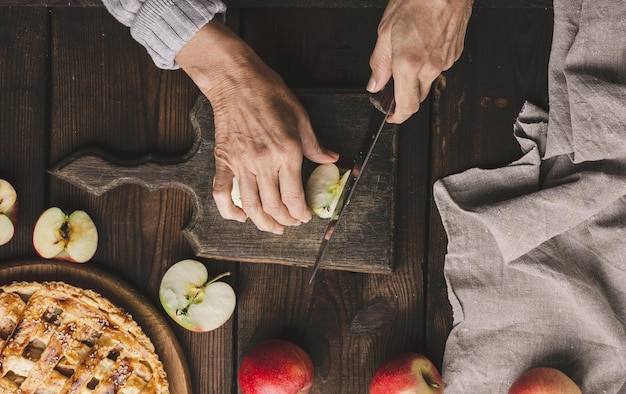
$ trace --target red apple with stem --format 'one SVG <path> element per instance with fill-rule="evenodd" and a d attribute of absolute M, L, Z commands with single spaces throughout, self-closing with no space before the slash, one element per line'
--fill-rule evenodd
<path fill-rule="evenodd" d="M 406 352 L 396 355 L 382 365 L 375 373 L 370 383 L 369 394 L 432 394 L 444 392 L 444 385 L 438 370 L 432 362 L 425 356 L 417 353 Z"/>
<path fill-rule="evenodd" d="M 283 340 L 268 340 L 255 345 L 252 349 L 244 358 L 238 372 L 238 379 L 240 388 L 244 394 L 306 394 L 310 392 L 314 378 L 314 368 L 311 360 L 303 349 L 291 342 Z"/>
<path fill-rule="evenodd" d="M 525 372 L 517 378 L 508 391 L 509 394 L 581 394 L 581 390 L 573 380 L 569 378 L 566 374 L 557 369 L 549 367 L 535 367 Z"/>

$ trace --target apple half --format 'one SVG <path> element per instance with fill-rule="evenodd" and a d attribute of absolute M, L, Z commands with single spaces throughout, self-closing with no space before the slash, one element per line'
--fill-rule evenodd
<path fill-rule="evenodd" d="M 332 163 L 328 163 L 317 166 L 311 174 L 306 185 L 306 200 L 308 205 L 316 215 L 323 219 L 327 219 L 332 217 L 338 204 L 340 204 L 341 195 L 350 176 L 352 170 L 347 170 L 342 175 L 339 167 Z"/>
<path fill-rule="evenodd" d="M 44 211 L 37 220 L 33 232 L 33 245 L 37 253 L 43 258 L 65 260 L 77 263 L 83 263 L 89 261 L 95 254 L 98 243 L 98 232 L 92 219 L 85 211 L 77 210 L 68 215 L 58 207 L 51 207 Z"/>
<path fill-rule="evenodd" d="M 236 294 L 230 285 L 224 282 L 217 282 L 223 277 L 230 275 L 229 271 L 209 280 L 207 270 L 204 264 L 196 260 L 186 259 L 176 263 L 167 270 L 161 281 L 159 292 L 160 301 L 167 314 L 176 322 L 183 327 L 191 331 L 202 332 L 214 330 L 226 323 L 233 314 L 236 304 Z"/>
<path fill-rule="evenodd" d="M 3 245 L 7 243 L 13 238 L 15 231 L 15 227 L 17 219 L 17 193 L 13 186 L 7 181 L 3 179 L 0 179 L 0 245 Z"/>

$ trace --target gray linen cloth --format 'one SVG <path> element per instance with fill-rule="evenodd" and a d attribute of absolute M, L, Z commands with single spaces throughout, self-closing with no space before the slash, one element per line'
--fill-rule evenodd
<path fill-rule="evenodd" d="M 525 104 L 513 128 L 523 156 L 503 169 L 473 169 L 441 179 L 434 184 L 434 197 L 448 236 L 448 246 L 444 272 L 454 316 L 453 327 L 446 344 L 442 373 L 447 393 L 506 393 L 517 376 L 533 366 L 553 366 L 565 372 L 587 393 L 626 393 L 626 2 L 611 0 L 554 0 L 554 32 L 549 68 L 549 113 L 529 102 Z"/>

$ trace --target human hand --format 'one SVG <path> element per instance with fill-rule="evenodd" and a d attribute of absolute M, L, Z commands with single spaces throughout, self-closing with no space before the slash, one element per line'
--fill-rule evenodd
<path fill-rule="evenodd" d="M 301 176 L 302 154 L 313 162 L 322 163 L 335 162 L 338 158 L 337 154 L 323 150 L 319 145 L 305 110 L 281 78 L 262 61 L 248 45 L 218 21 L 212 21 L 204 26 L 185 46 L 175 59 L 194 81 L 209 100 L 213 108 L 215 124 L 215 148 L 216 170 L 213 186 L 213 195 L 222 218 L 244 222 L 248 216 L 260 230 L 282 235 L 285 226 L 293 226 L 311 220 L 312 214 L 306 204 Z M 235 206 L 231 198 L 233 178 L 237 178 L 240 189 L 242 208 Z"/>
<path fill-rule="evenodd" d="M 418 110 L 422 101 L 427 97 L 433 82 L 442 72 L 450 68 L 462 53 L 467 25 L 472 9 L 473 0 L 390 0 L 379 23 L 377 41 L 370 59 L 372 73 L 366 89 L 373 93 L 382 90 L 393 75 L 395 95 L 395 111 L 386 120 L 391 123 L 402 123 Z"/>

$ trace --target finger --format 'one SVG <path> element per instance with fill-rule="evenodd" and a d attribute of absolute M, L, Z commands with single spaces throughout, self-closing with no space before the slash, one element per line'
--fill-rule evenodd
<path fill-rule="evenodd" d="M 292 226 L 301 224 L 300 220 L 291 216 L 289 211 L 283 202 L 281 196 L 278 179 L 278 174 L 262 174 L 257 176 L 257 180 L 260 200 L 264 212 L 273 218 L 275 221 L 284 226 Z"/>
<path fill-rule="evenodd" d="M 305 157 L 314 162 L 320 164 L 336 162 L 339 158 L 339 154 L 335 152 L 322 148 L 319 143 L 310 123 L 307 117 L 306 121 L 301 122 L 299 129 L 299 133 L 302 146 L 302 152 Z"/>
<path fill-rule="evenodd" d="M 216 171 L 213 183 L 213 197 L 219 212 L 222 217 L 228 220 L 235 220 L 241 222 L 245 222 L 247 219 L 247 214 L 233 203 L 231 195 L 234 175 L 230 169 L 220 161 L 216 161 Z"/>
<path fill-rule="evenodd" d="M 284 230 L 284 227 L 278 223 L 269 215 L 264 211 L 259 194 L 259 188 L 257 184 L 257 180 L 255 175 L 249 172 L 245 172 L 239 176 L 240 194 L 241 192 L 242 206 L 244 211 L 257 227 L 259 230 L 276 234 L 282 234 Z"/>
<path fill-rule="evenodd" d="M 391 46 L 384 40 L 379 37 L 370 58 L 370 67 L 372 72 L 366 88 L 369 92 L 374 93 L 382 90 L 392 76 L 392 55 Z"/>
<path fill-rule="evenodd" d="M 279 178 L 280 192 L 282 201 L 287 208 L 291 216 L 298 219 L 301 222 L 308 223 L 312 217 L 311 211 L 306 203 L 304 190 L 302 184 L 300 169 L 300 164 L 296 167 L 284 167 L 279 173 Z"/>
<path fill-rule="evenodd" d="M 399 65 L 394 72 L 394 86 L 395 108 L 394 113 L 388 117 L 387 122 L 399 124 L 404 122 L 412 115 L 419 110 L 420 104 L 420 82 L 418 73 L 411 67 L 404 65 L 402 61 L 398 61 Z"/>

